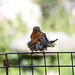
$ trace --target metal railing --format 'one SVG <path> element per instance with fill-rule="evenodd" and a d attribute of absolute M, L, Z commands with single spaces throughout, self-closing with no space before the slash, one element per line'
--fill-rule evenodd
<path fill-rule="evenodd" d="M 3 62 L 4 66 L 2 67 L 0 65 L 0 68 L 4 68 L 6 69 L 6 75 L 9 75 L 8 72 L 9 71 L 8 68 L 13 67 L 18 67 L 19 69 L 19 75 L 21 75 L 21 69 L 19 68 L 24 67 L 31 67 L 32 69 L 32 74 L 30 75 L 34 75 L 34 67 L 44 67 L 45 69 L 44 73 L 46 74 L 44 75 L 47 75 L 47 67 L 57 67 L 58 69 L 58 71 L 59 75 L 60 75 L 60 71 L 61 73 L 60 68 L 63 67 L 71 67 L 72 69 L 72 75 L 74 75 L 74 69 L 75 65 L 73 63 L 73 53 L 75 53 L 75 52 L 18 52 L 14 53 L 10 53 L 0 54 L 0 57 L 2 55 L 3 56 L 4 55 L 5 56 L 5 60 L 3 60 Z M 70 54 L 71 58 L 71 65 L 60 65 L 59 53 L 60 54 Z M 26 65 L 24 66 L 20 65 L 20 54 L 30 54 L 31 56 L 31 65 Z M 57 59 L 58 63 L 57 65 L 47 65 L 46 62 L 46 54 L 56 54 L 57 55 Z M 33 60 L 34 62 L 33 57 L 34 54 L 43 54 L 44 60 L 44 65 L 38 65 L 40 64 L 36 65 L 33 65 Z M 17 54 L 18 56 L 18 61 L 19 65 L 13 66 L 12 67 L 9 63 L 8 55 L 11 54 Z"/>

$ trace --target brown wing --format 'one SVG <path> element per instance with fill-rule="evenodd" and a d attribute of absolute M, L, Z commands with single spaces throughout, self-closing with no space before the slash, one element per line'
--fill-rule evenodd
<path fill-rule="evenodd" d="M 42 32 L 43 36 L 43 38 L 44 36 L 47 41 L 48 41 L 48 39 L 46 35 L 47 34 Z"/>

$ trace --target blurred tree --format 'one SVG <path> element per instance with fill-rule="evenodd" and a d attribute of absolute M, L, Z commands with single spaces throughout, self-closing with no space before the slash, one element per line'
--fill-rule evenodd
<path fill-rule="evenodd" d="M 74 29 L 75 25 L 70 25 L 70 18 L 72 17 L 70 9 L 68 12 L 69 6 L 68 8 L 68 4 L 71 4 L 70 7 L 72 6 L 73 8 L 74 6 L 75 1 L 73 0 L 74 1 L 64 0 L 35 0 L 41 7 L 41 8 L 43 15 L 42 25 L 42 29 L 46 31 L 63 31 L 70 34 L 74 33 L 75 31 Z M 72 5 L 73 3 L 73 7 Z"/>

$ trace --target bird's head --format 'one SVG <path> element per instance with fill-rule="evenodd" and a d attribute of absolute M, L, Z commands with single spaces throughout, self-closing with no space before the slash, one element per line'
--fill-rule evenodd
<path fill-rule="evenodd" d="M 36 33 L 41 31 L 40 28 L 41 27 L 35 26 L 33 29 L 33 33 Z"/>

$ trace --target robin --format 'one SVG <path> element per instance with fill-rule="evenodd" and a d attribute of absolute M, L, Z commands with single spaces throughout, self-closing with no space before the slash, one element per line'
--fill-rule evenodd
<path fill-rule="evenodd" d="M 33 33 L 32 31 L 30 38 L 31 36 L 31 41 L 27 42 L 29 43 L 27 44 L 31 51 L 42 51 L 47 50 L 47 47 L 54 47 L 56 45 L 53 43 L 59 39 L 56 39 L 51 41 L 50 42 L 46 36 L 46 34 L 41 31 L 40 28 L 41 27 L 35 26 L 33 29 Z"/>

